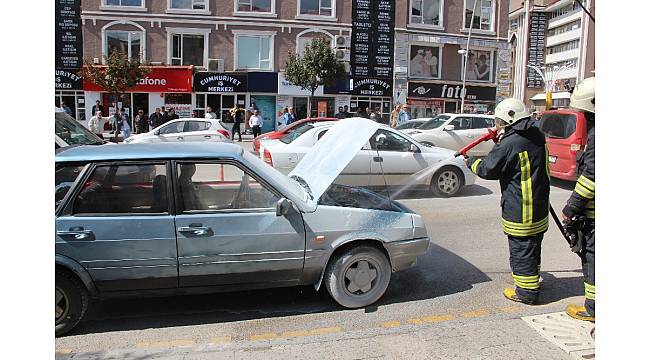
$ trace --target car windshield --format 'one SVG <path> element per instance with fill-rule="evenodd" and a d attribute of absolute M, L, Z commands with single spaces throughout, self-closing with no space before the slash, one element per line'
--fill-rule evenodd
<path fill-rule="evenodd" d="M 542 115 L 542 117 L 539 121 L 539 128 L 547 137 L 565 139 L 572 135 L 576 130 L 576 116 L 572 114 L 547 113 Z"/>
<path fill-rule="evenodd" d="M 58 136 L 69 145 L 97 145 L 105 143 L 99 137 L 92 133 L 79 123 L 68 115 L 62 112 L 57 112 L 55 115 L 55 134 Z"/>
<path fill-rule="evenodd" d="M 289 133 L 284 135 L 280 140 L 282 142 L 286 144 L 288 144 L 292 142 L 299 137 L 304 133 L 314 128 L 314 126 L 310 124 L 303 126 Z"/>
<path fill-rule="evenodd" d="M 443 125 L 450 117 L 451 116 L 445 115 L 439 115 L 419 126 L 418 129 L 425 130 L 435 129 Z"/>

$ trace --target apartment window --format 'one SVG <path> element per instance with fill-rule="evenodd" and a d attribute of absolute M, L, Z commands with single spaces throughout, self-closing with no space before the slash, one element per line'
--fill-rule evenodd
<path fill-rule="evenodd" d="M 109 6 L 124 6 L 139 7 L 143 7 L 143 0 L 104 0 L 104 5 Z"/>
<path fill-rule="evenodd" d="M 243 69 L 268 70 L 273 70 L 273 64 L 272 60 L 273 54 L 273 35 L 236 34 L 236 69 Z"/>
<path fill-rule="evenodd" d="M 273 13 L 273 5 L 274 5 L 272 0 L 237 0 L 237 11 L 242 12 Z"/>
<path fill-rule="evenodd" d="M 577 20 L 571 22 L 552 29 L 548 29 L 548 36 L 552 36 L 561 34 L 570 31 L 575 30 L 580 28 L 581 24 L 581 19 L 577 19 Z"/>
<path fill-rule="evenodd" d="M 469 29 L 471 24 L 473 29 L 475 29 L 491 31 L 493 27 L 493 20 L 494 0 L 465 0 L 465 24 L 464 28 Z M 472 14 L 474 11 L 474 19 L 472 24 Z"/>
<path fill-rule="evenodd" d="M 204 65 L 205 45 L 206 36 L 197 34 L 172 34 L 172 44 L 171 65 L 189 65 L 202 66 Z"/>
<path fill-rule="evenodd" d="M 571 50 L 576 49 L 579 47 L 579 41 L 578 39 L 570 41 L 547 48 L 547 54 L 551 54 L 558 53 Z"/>
<path fill-rule="evenodd" d="M 519 18 L 515 18 L 510 20 L 510 25 L 509 29 L 512 31 L 516 31 L 519 27 Z"/>
<path fill-rule="evenodd" d="M 298 10 L 300 15 L 318 16 L 322 16 L 333 17 L 334 15 L 333 0 L 298 0 Z"/>
<path fill-rule="evenodd" d="M 546 68 L 574 68 L 577 66 L 577 58 L 567 60 L 558 62 L 550 63 L 546 63 Z"/>
<path fill-rule="evenodd" d="M 208 5 L 207 6 L 208 0 L 170 0 L 169 7 L 170 9 L 189 10 L 206 10 Z"/>
<path fill-rule="evenodd" d="M 427 25 L 442 26 L 441 16 L 442 12 L 442 5 L 443 1 L 439 0 L 411 0 L 410 20 L 411 24 L 422 24 Z"/>
<path fill-rule="evenodd" d="M 126 54 L 131 59 L 141 59 L 142 33 L 140 32 L 110 30 L 105 32 L 106 40 L 105 44 L 106 44 L 105 54 L 108 56 L 117 51 Z"/>
<path fill-rule="evenodd" d="M 574 0 L 572 3 L 561 8 L 550 12 L 549 15 L 549 19 L 553 19 L 562 16 L 575 10 L 581 8 L 576 4 Z"/>

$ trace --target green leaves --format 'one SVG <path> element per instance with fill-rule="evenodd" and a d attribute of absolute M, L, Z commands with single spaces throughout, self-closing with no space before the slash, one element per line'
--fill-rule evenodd
<path fill-rule="evenodd" d="M 150 70 L 146 65 L 141 63 L 138 59 L 129 59 L 127 55 L 119 51 L 115 51 L 105 58 L 107 66 L 99 66 L 95 65 L 89 61 L 84 60 L 84 66 L 80 74 L 83 78 L 100 86 L 110 93 L 117 94 L 121 94 L 134 87 L 140 80 L 148 75 Z"/>
<path fill-rule="evenodd" d="M 307 48 L 302 56 L 290 52 L 289 56 L 285 65 L 285 78 L 292 83 L 304 89 L 308 90 L 313 94 L 319 85 L 323 85 L 332 86 L 337 81 L 345 77 L 344 65 L 337 61 L 334 52 L 326 40 L 319 38 L 315 38 Z"/>

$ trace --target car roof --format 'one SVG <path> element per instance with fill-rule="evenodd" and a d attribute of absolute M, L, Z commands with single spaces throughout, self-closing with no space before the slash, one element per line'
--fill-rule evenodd
<path fill-rule="evenodd" d="M 463 113 L 443 113 L 439 115 L 444 115 L 453 117 L 457 117 L 461 116 L 466 117 L 483 117 L 494 118 L 494 115 L 481 114 Z"/>
<path fill-rule="evenodd" d="M 169 159 L 198 158 L 242 158 L 244 149 L 240 146 L 235 144 L 216 142 L 189 142 L 187 143 L 149 143 L 121 144 L 110 146 L 102 145 L 98 146 L 86 145 L 63 149 L 56 152 L 55 157 L 55 162 L 107 161 L 118 160 L 124 160 Z"/>

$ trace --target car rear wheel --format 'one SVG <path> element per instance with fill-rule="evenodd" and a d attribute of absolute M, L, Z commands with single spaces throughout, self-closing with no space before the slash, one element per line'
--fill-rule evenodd
<path fill-rule="evenodd" d="M 433 175 L 431 182 L 431 189 L 434 194 L 439 197 L 448 197 L 453 196 L 458 193 L 463 184 L 463 178 L 461 170 L 455 167 L 447 166 L 441 169 Z"/>
<path fill-rule="evenodd" d="M 332 259 L 328 265 L 325 275 L 325 285 L 331 297 L 342 306 L 349 308 L 357 308 L 367 306 L 379 300 L 385 292 L 390 281 L 391 273 L 390 262 L 384 253 L 372 246 L 358 246 Z"/>
<path fill-rule="evenodd" d="M 74 276 L 64 271 L 57 271 L 55 278 L 55 335 L 60 336 L 66 333 L 75 327 L 83 317 L 88 307 L 89 298 L 87 291 L 81 282 Z"/>

